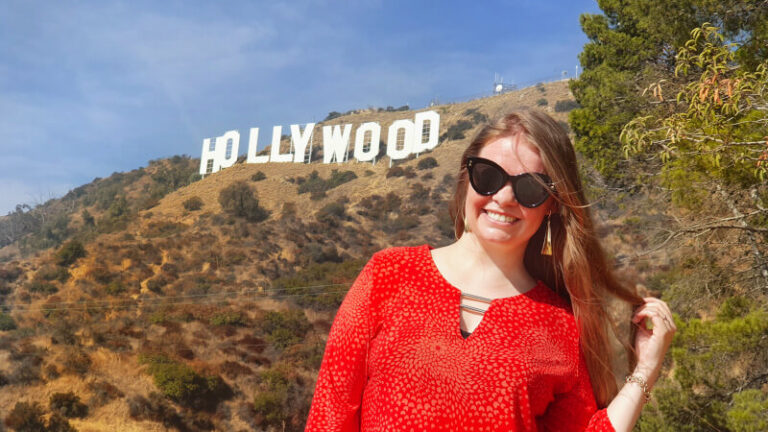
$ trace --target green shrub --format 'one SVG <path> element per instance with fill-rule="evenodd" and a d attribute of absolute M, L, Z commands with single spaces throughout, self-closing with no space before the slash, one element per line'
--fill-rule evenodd
<path fill-rule="evenodd" d="M 734 394 L 732 398 L 733 404 L 726 414 L 728 427 L 733 431 L 754 432 L 768 431 L 768 396 L 766 392 L 755 389 L 750 389 Z"/>
<path fill-rule="evenodd" d="M 730 297 L 725 300 L 718 311 L 717 316 L 718 320 L 729 320 L 748 314 L 751 304 L 750 300 L 744 297 L 738 296 L 734 297 Z"/>
<path fill-rule="evenodd" d="M 70 266 L 72 264 L 78 259 L 86 256 L 86 252 L 85 249 L 81 243 L 75 240 L 72 240 L 65 243 L 56 253 L 54 257 L 57 264 L 64 267 Z"/>
<path fill-rule="evenodd" d="M 484 114 L 480 112 L 478 108 L 471 108 L 464 111 L 463 115 L 470 117 L 472 122 L 476 124 L 480 123 L 484 123 L 488 121 L 488 117 Z"/>
<path fill-rule="evenodd" d="M 342 116 L 342 113 L 335 111 L 330 111 L 324 120 L 323 121 L 325 122 Z"/>
<path fill-rule="evenodd" d="M 429 156 L 430 157 L 421 158 L 417 164 L 417 169 L 420 170 L 430 169 L 438 166 L 438 164 L 437 160 L 433 157 Z"/>
<path fill-rule="evenodd" d="M 390 220 L 385 221 L 382 227 L 383 230 L 388 233 L 396 233 L 401 231 L 408 230 L 414 228 L 418 226 L 420 222 L 418 217 L 411 215 L 404 215 L 400 214 L 396 219 Z"/>
<path fill-rule="evenodd" d="M 89 403 L 96 406 L 102 406 L 112 400 L 119 398 L 122 398 L 126 395 L 114 385 L 106 381 L 91 381 L 87 383 L 87 388 L 91 391 L 92 395 Z"/>
<path fill-rule="evenodd" d="M 254 412 L 261 415 L 263 419 L 262 425 L 267 426 L 280 427 L 287 418 L 286 412 L 288 408 L 284 404 L 284 398 L 283 394 L 273 391 L 263 391 L 258 393 L 254 396 L 253 405 Z"/>
<path fill-rule="evenodd" d="M 302 422 L 306 419 L 311 396 L 304 391 L 305 386 L 300 383 L 295 371 L 292 367 L 281 362 L 260 373 L 258 377 L 258 390 L 254 397 L 253 410 L 257 417 L 257 425 L 269 430 L 276 428 L 283 430 L 300 431 Z"/>
<path fill-rule="evenodd" d="M 339 263 L 327 262 L 319 264 L 312 264 L 293 275 L 280 277 L 273 281 L 273 289 L 279 296 L 289 295 L 294 302 L 303 307 L 307 307 L 318 310 L 332 310 L 338 308 L 345 293 L 345 288 L 349 287 L 364 265 L 362 260 L 347 260 Z"/>
<path fill-rule="evenodd" d="M 305 245 L 302 249 L 302 256 L 305 257 L 307 262 L 312 263 L 334 262 L 337 263 L 343 261 L 337 249 L 333 243 L 323 244 L 313 242 Z"/>
<path fill-rule="evenodd" d="M 199 210 L 203 207 L 204 203 L 201 198 L 197 196 L 193 196 L 185 200 L 182 204 L 184 208 L 188 211 L 194 211 Z"/>
<path fill-rule="evenodd" d="M 571 100 L 561 100 L 557 101 L 554 108 L 555 112 L 567 112 L 580 107 L 577 101 Z"/>
<path fill-rule="evenodd" d="M 148 399 L 138 395 L 132 397 L 128 399 L 129 416 L 134 419 L 139 420 L 147 420 L 161 423 L 167 427 L 175 427 L 180 430 L 187 430 L 181 417 L 175 410 L 161 395 L 156 392 L 151 392 Z"/>
<path fill-rule="evenodd" d="M 88 407 L 80 401 L 80 397 L 71 392 L 65 393 L 54 393 L 49 400 L 51 410 L 59 413 L 63 416 L 69 418 L 81 418 L 87 416 L 88 412 Z"/>
<path fill-rule="evenodd" d="M 397 177 L 401 177 L 405 175 L 405 170 L 400 166 L 396 165 L 388 169 L 386 176 L 386 178 Z"/>
<path fill-rule="evenodd" d="M 116 275 L 109 271 L 105 266 L 101 265 L 96 265 L 88 270 L 87 276 L 94 281 L 100 284 L 107 284 L 111 282 L 116 276 Z"/>
<path fill-rule="evenodd" d="M 220 191 L 218 200 L 225 212 L 237 217 L 242 217 L 253 222 L 259 222 L 268 218 L 269 212 L 260 206 L 255 194 L 251 188 L 244 181 L 240 181 L 224 188 Z"/>
<path fill-rule="evenodd" d="M 29 292 L 45 294 L 52 294 L 57 292 L 58 288 L 54 285 L 48 282 L 34 280 L 29 282 L 25 286 Z"/>
<path fill-rule="evenodd" d="M 216 326 L 222 326 L 226 325 L 237 326 L 245 326 L 247 323 L 245 317 L 239 312 L 230 311 L 226 312 L 219 313 L 210 318 L 210 324 Z"/>
<path fill-rule="evenodd" d="M 95 225 L 95 220 L 91 213 L 86 209 L 83 209 L 81 213 L 81 217 L 83 221 L 84 226 L 89 227 L 94 227 Z"/>
<path fill-rule="evenodd" d="M 4 313 L 0 312 L 0 331 L 6 331 L 14 330 L 18 327 L 15 322 L 11 316 Z"/>
<path fill-rule="evenodd" d="M 179 233 L 187 229 L 186 224 L 167 221 L 160 221 L 158 222 L 151 222 L 147 225 L 147 229 L 143 233 L 145 237 L 153 238 L 156 237 L 168 237 Z"/>
<path fill-rule="evenodd" d="M 474 124 L 470 121 L 466 120 L 460 120 L 449 127 L 447 131 L 443 133 L 440 137 L 440 141 L 453 140 L 458 140 L 466 138 L 464 133 L 469 130 L 473 128 Z"/>
<path fill-rule="evenodd" d="M 48 422 L 48 427 L 44 430 L 47 432 L 78 432 L 69 422 L 66 418 L 58 413 L 53 413 L 50 418 Z"/>
<path fill-rule="evenodd" d="M 8 282 L 14 282 L 22 273 L 22 269 L 19 267 L 14 265 L 14 266 L 9 265 L 0 268 L 0 280 Z"/>
<path fill-rule="evenodd" d="M 61 319 L 59 320 L 52 320 L 51 325 L 53 328 L 51 335 L 51 343 L 71 346 L 78 343 L 78 339 L 75 333 L 73 323 Z"/>
<path fill-rule="evenodd" d="M 47 281 L 51 281 L 56 280 L 62 283 L 69 279 L 70 275 L 67 269 L 59 266 L 48 265 L 41 268 L 35 275 L 35 279 L 40 280 Z"/>
<path fill-rule="evenodd" d="M 118 280 L 113 280 L 106 285 L 105 290 L 107 294 L 115 296 L 125 292 L 126 288 L 122 282 Z"/>
<path fill-rule="evenodd" d="M 158 275 L 150 279 L 146 283 L 147 289 L 158 294 L 163 294 L 163 289 L 169 282 L 167 278 L 162 275 Z"/>
<path fill-rule="evenodd" d="M 638 431 L 669 430 L 674 431 L 723 430 L 764 430 L 766 418 L 757 414 L 761 409 L 764 414 L 767 401 L 765 395 L 744 389 L 745 383 L 759 383 L 768 363 L 768 312 L 764 310 L 753 310 L 741 316 L 726 318 L 734 312 L 723 313 L 719 319 L 706 321 L 696 318 L 684 321 L 675 316 L 675 322 L 678 328 L 670 353 L 675 366 L 673 380 L 660 381 L 654 392 L 658 403 L 647 406 L 638 423 Z M 721 312 L 732 307 L 723 305 Z M 739 372 L 735 374 L 734 365 L 738 365 Z"/>
<path fill-rule="evenodd" d="M 299 309 L 292 309 L 284 312 L 276 311 L 268 311 L 258 325 L 259 330 L 265 334 L 265 339 L 278 349 L 284 349 L 291 345 L 301 342 L 306 334 L 313 327 L 307 319 L 303 311 Z"/>
<path fill-rule="evenodd" d="M 422 203 L 426 202 L 429 198 L 430 190 L 429 188 L 420 183 L 413 184 L 411 193 L 409 195 L 409 201 L 416 203 Z"/>
<path fill-rule="evenodd" d="M 182 156 L 177 155 L 164 160 L 150 160 L 149 165 L 154 171 L 150 176 L 152 182 L 148 187 L 148 193 L 150 198 L 156 201 L 171 192 L 199 180 L 201 177 L 197 170 L 197 165 L 193 159 L 186 155 Z"/>
<path fill-rule="evenodd" d="M 148 365 L 148 373 L 152 375 L 156 386 L 165 396 L 182 405 L 197 409 L 214 409 L 219 402 L 231 396 L 231 391 L 223 381 L 217 376 L 203 376 L 190 367 L 182 363 L 177 362 L 163 355 L 140 355 L 139 362 Z"/>
<path fill-rule="evenodd" d="M 5 425 L 19 432 L 38 432 L 47 430 L 43 418 L 44 412 L 38 403 L 17 402 L 14 407 L 5 419 Z"/>
<path fill-rule="evenodd" d="M 331 227 L 335 227 L 339 226 L 341 221 L 345 220 L 345 204 L 338 202 L 334 202 L 326 205 L 320 209 L 316 215 L 316 219 L 321 223 Z"/>
<path fill-rule="evenodd" d="M 261 181 L 267 178 L 264 172 L 260 171 L 257 172 L 251 176 L 251 180 L 255 182 Z"/>
<path fill-rule="evenodd" d="M 547 106 L 548 104 L 548 103 L 547 99 L 543 98 L 541 98 L 537 100 L 536 105 L 539 106 Z"/>
<path fill-rule="evenodd" d="M 360 209 L 357 213 L 361 215 L 377 221 L 382 221 L 388 218 L 389 213 L 399 210 L 402 203 L 401 198 L 393 192 L 389 192 L 385 197 L 374 195 L 362 199 L 359 204 Z"/>
<path fill-rule="evenodd" d="M 297 177 L 296 182 L 298 185 L 298 193 L 301 194 L 309 192 L 312 199 L 318 199 L 325 196 L 325 192 L 347 182 L 356 179 L 357 175 L 352 171 L 341 171 L 333 169 L 329 178 L 325 179 L 321 178 L 316 170 L 306 177 Z"/>
<path fill-rule="evenodd" d="M 387 171 L 386 178 L 397 177 L 401 177 L 412 178 L 417 176 L 412 167 L 408 167 L 404 168 L 396 165 L 392 167 Z"/>
<path fill-rule="evenodd" d="M 84 376 L 90 369 L 92 361 L 88 354 L 80 348 L 70 348 L 65 354 L 64 358 L 61 363 L 62 368 L 64 373 L 69 373 Z"/>

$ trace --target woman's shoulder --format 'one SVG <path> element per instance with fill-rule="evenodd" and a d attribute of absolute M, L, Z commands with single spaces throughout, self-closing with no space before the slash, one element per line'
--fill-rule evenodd
<path fill-rule="evenodd" d="M 431 259 L 430 251 L 431 247 L 427 244 L 418 246 L 390 247 L 374 253 L 369 263 L 377 273 L 395 273 L 410 267 L 428 262 L 427 258 Z"/>
<path fill-rule="evenodd" d="M 431 248 L 428 244 L 416 246 L 398 246 L 386 248 L 375 253 L 372 257 L 382 262 L 387 261 L 393 261 L 413 259 L 415 257 L 428 253 Z"/>
<path fill-rule="evenodd" d="M 417 268 L 422 267 L 419 263 L 425 262 L 425 258 L 430 256 L 430 249 L 428 245 L 411 247 L 390 247 L 374 253 L 368 263 L 364 272 L 369 275 L 370 297 L 374 309 L 388 310 L 390 305 L 397 302 L 398 298 L 402 295 L 403 287 L 408 285 L 407 281 Z"/>
<path fill-rule="evenodd" d="M 542 324 L 546 323 L 570 332 L 577 330 L 577 324 L 571 304 L 549 287 L 543 281 L 538 281 L 536 291 L 531 296 L 535 310 L 535 314 L 541 318 Z"/>

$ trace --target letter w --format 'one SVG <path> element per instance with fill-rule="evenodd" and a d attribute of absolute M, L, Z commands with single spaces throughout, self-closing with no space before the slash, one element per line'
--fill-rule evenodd
<path fill-rule="evenodd" d="M 343 134 L 339 125 L 323 127 L 323 142 L 324 148 L 323 153 L 323 162 L 327 164 L 332 162 L 335 158 L 336 162 L 345 162 L 347 154 L 352 124 L 344 124 Z"/>

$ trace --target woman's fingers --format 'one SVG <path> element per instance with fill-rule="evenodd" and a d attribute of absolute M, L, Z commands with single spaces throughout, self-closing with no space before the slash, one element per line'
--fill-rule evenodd
<path fill-rule="evenodd" d="M 656 305 L 660 307 L 666 312 L 666 317 L 667 315 L 670 319 L 672 317 L 672 313 L 668 305 L 663 301 L 657 298 L 652 297 L 648 297 L 643 299 L 650 304 L 652 304 Z"/>
<path fill-rule="evenodd" d="M 655 298 L 648 297 L 643 299 L 647 302 L 642 305 L 636 310 L 632 320 L 633 323 L 638 324 L 646 319 L 650 319 L 653 329 L 659 326 L 663 326 L 667 331 L 675 332 L 677 328 L 674 322 L 671 312 L 665 302 Z M 641 328 L 645 330 L 652 330 L 646 326 L 640 325 Z"/>

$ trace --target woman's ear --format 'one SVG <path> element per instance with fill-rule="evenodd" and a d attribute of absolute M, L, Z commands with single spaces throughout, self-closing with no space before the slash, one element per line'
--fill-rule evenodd
<path fill-rule="evenodd" d="M 560 209 L 560 204 L 556 199 L 552 198 L 549 200 L 548 209 L 548 214 L 555 214 L 559 213 Z"/>

